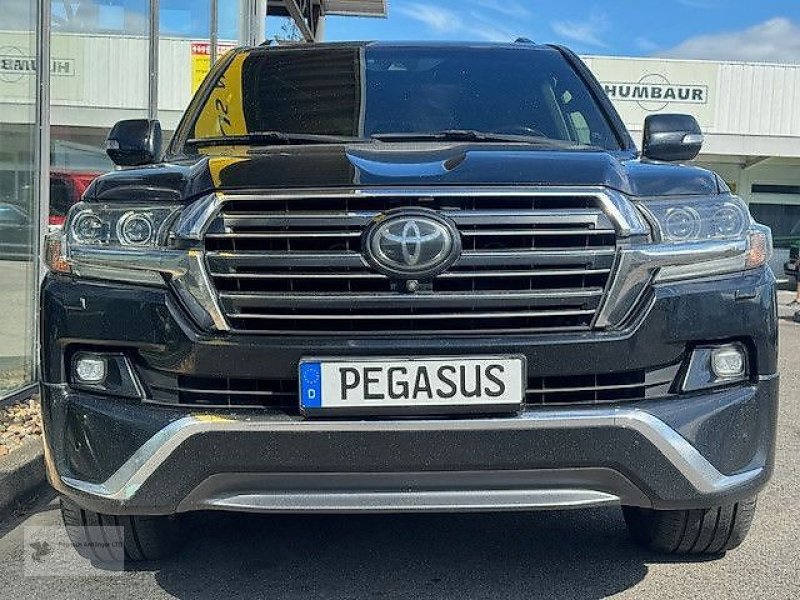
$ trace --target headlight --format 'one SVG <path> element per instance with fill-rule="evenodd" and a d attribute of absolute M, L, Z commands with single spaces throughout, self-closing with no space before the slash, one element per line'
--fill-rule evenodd
<path fill-rule="evenodd" d="M 226 331 L 229 327 L 219 306 L 217 296 L 205 271 L 203 251 L 198 248 L 202 227 L 211 217 L 217 206 L 217 196 L 213 194 L 199 198 L 193 205 L 126 203 L 79 203 L 71 209 L 63 229 L 53 230 L 46 236 L 45 259 L 50 272 L 99 281 L 111 281 L 161 287 L 169 286 L 181 299 L 198 326 L 206 330 Z"/>
<path fill-rule="evenodd" d="M 683 279 L 730 273 L 761 267 L 768 262 L 772 254 L 772 238 L 770 229 L 753 222 L 746 205 L 740 198 L 730 195 L 715 197 L 658 199 L 640 202 L 637 206 L 653 226 L 654 243 L 647 255 L 660 267 L 656 279 L 660 281 Z"/>
<path fill-rule="evenodd" d="M 80 203 L 71 210 L 66 226 L 67 242 L 70 247 L 79 246 L 98 246 L 130 248 L 152 248 L 166 245 L 168 241 L 168 230 L 180 210 L 180 206 L 120 205 Z"/>
<path fill-rule="evenodd" d="M 734 196 L 723 196 L 718 199 L 714 198 L 655 200 L 642 203 L 640 207 L 655 227 L 657 236 L 661 242 L 672 243 L 681 243 L 714 240 L 726 240 L 743 239 L 752 222 L 747 208 L 742 200 Z"/>
<path fill-rule="evenodd" d="M 51 271 L 59 273 L 69 273 L 97 279 L 111 279 L 157 285 L 163 284 L 160 265 L 175 254 L 170 251 L 170 229 L 183 208 L 179 205 L 151 205 L 131 203 L 110 204 L 78 203 L 71 209 L 63 230 L 54 231 L 47 236 L 45 258 Z"/>

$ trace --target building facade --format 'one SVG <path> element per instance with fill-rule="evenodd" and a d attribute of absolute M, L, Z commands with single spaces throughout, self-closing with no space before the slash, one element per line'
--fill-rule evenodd
<path fill-rule="evenodd" d="M 323 29 L 319 18 L 324 13 L 386 15 L 385 0 L 232 0 L 109 0 L 105 2 L 10 0 L 0 30 L 0 303 L 0 396 L 36 381 L 36 291 L 39 279 L 39 243 L 50 212 L 57 220 L 91 177 L 113 168 L 102 147 L 107 131 L 117 120 L 158 115 L 168 135 L 174 128 L 214 59 L 241 42 L 258 40 L 265 30 L 263 17 L 254 24 L 253 15 L 263 15 L 267 5 L 279 14 L 298 18 L 300 37 L 319 36 Z M 634 136 L 639 139 L 647 115 L 670 112 L 689 113 L 698 118 L 707 138 L 699 163 L 717 171 L 734 190 L 749 202 L 757 219 L 772 227 L 779 248 L 800 237 L 800 111 L 800 65 L 785 65 L 587 56 L 586 62 L 604 86 Z M 158 7 L 160 19 L 146 19 Z M 46 81 L 36 75 L 49 71 Z"/>
<path fill-rule="evenodd" d="M 601 82 L 636 139 L 640 138 L 645 119 L 649 114 L 673 112 L 693 114 L 706 134 L 704 148 L 697 162 L 718 172 L 734 191 L 748 202 L 756 219 L 772 227 L 777 247 L 784 248 L 793 240 L 800 239 L 800 113 L 794 108 L 800 104 L 800 65 L 772 64 L 617 57 L 589 57 L 584 59 Z"/>

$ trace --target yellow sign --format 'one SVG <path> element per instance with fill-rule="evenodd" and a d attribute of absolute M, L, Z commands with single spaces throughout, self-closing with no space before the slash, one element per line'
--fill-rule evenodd
<path fill-rule="evenodd" d="M 211 68 L 211 44 L 207 41 L 196 41 L 191 43 L 191 61 L 192 83 L 192 93 L 194 94 L 198 90 Z M 233 44 L 227 43 L 217 44 L 218 54 L 220 57 L 237 46 Z"/>
<path fill-rule="evenodd" d="M 242 71 L 244 63 L 248 56 L 249 52 L 240 52 L 228 66 L 224 74 L 220 77 L 202 109 L 195 125 L 194 137 L 225 137 L 241 135 L 248 133 L 242 100 Z"/>

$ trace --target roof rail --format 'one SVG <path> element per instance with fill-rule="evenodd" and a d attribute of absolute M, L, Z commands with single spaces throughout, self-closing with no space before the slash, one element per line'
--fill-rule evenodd
<path fill-rule="evenodd" d="M 536 43 L 532 40 L 528 38 L 524 37 L 518 37 L 515 41 L 514 43 L 521 44 L 529 44 L 536 45 Z"/>

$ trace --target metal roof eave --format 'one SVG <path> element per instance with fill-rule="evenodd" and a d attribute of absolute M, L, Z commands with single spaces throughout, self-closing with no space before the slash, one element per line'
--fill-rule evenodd
<path fill-rule="evenodd" d="M 320 0 L 324 14 L 329 15 L 376 17 L 386 17 L 388 13 L 387 0 Z"/>

